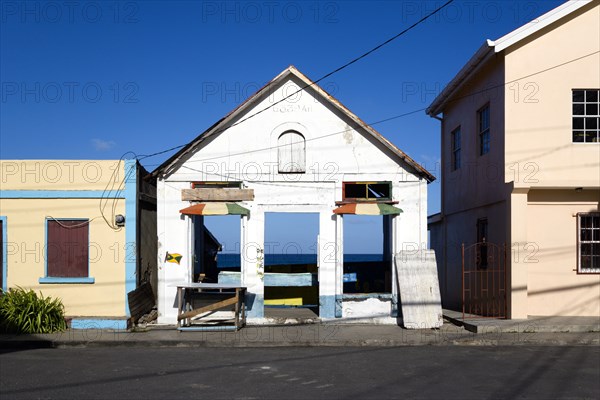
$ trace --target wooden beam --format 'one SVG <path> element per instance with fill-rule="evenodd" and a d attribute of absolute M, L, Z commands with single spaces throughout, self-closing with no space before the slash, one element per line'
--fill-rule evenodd
<path fill-rule="evenodd" d="M 206 312 L 214 311 L 233 305 L 237 303 L 239 298 L 238 296 L 234 295 L 234 297 L 203 307 L 183 313 L 178 315 L 178 320 L 187 319 Z"/>
<path fill-rule="evenodd" d="M 197 188 L 195 189 L 182 189 L 182 200 L 185 201 L 250 201 L 254 200 L 254 193 L 253 189 L 222 188 Z"/>

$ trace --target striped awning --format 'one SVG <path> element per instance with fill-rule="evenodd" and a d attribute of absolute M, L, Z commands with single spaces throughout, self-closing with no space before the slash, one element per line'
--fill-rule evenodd
<path fill-rule="evenodd" d="M 203 203 L 195 204 L 189 207 L 180 210 L 181 213 L 187 215 L 249 215 L 249 210 L 235 203 L 213 202 L 208 203 Z"/>
<path fill-rule="evenodd" d="M 332 211 L 336 214 L 344 214 L 367 215 L 394 215 L 399 214 L 403 212 L 401 209 L 388 204 L 378 203 L 353 203 L 349 204 L 344 204 Z"/>

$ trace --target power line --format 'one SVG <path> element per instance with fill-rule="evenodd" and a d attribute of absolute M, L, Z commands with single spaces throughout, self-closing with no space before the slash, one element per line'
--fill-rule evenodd
<path fill-rule="evenodd" d="M 392 37 L 359 56 L 341 66 L 326 74 L 317 80 L 305 85 L 292 93 L 262 109 L 234 123 L 214 131 L 213 134 L 220 133 L 230 128 L 238 125 L 264 112 L 301 92 L 310 87 L 315 85 L 325 79 L 366 57 L 393 41 L 407 33 L 411 30 L 439 12 L 453 2 L 455 0 L 448 0 L 447 2 L 400 32 Z M 166 153 L 186 146 L 188 144 L 183 144 L 153 154 L 140 156 L 139 160 Z"/>
<path fill-rule="evenodd" d="M 460 100 L 488 92 L 505 86 L 549 71 L 569 64 L 591 56 L 600 53 L 600 51 L 596 51 L 591 53 L 575 58 L 530 74 L 505 82 L 487 87 L 455 98 L 449 101 L 448 103 L 452 103 Z M 197 160 L 190 160 L 189 163 L 197 162 L 210 161 L 216 159 L 225 158 L 275 149 L 281 146 L 277 145 L 234 153 L 228 153 L 227 155 L 210 157 Z M 424 107 L 386 118 L 370 123 L 365 124 L 371 126 L 379 124 L 404 117 L 421 112 L 426 111 L 427 107 Z M 345 133 L 347 130 L 342 130 L 307 139 L 305 141 L 313 141 Z M 182 145 L 156 153 L 155 155 L 161 154 L 186 145 Z M 151 164 L 151 166 L 156 165 L 160 165 L 158 164 Z"/>

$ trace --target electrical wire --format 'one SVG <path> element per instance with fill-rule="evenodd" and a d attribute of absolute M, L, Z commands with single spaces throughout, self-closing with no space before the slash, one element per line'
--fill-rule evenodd
<path fill-rule="evenodd" d="M 449 0 L 444 4 L 437 8 L 397 34 L 376 46 L 359 56 L 317 79 L 317 80 L 307 84 L 290 94 L 262 109 L 234 123 L 214 131 L 213 134 L 220 133 L 232 127 L 239 125 L 252 118 L 264 112 L 314 85 L 357 62 L 373 53 L 393 41 L 402 36 L 442 10 L 450 4 L 454 2 L 454 0 Z M 186 146 L 188 144 L 182 144 L 159 152 L 141 156 L 139 160 L 166 153 Z"/>
<path fill-rule="evenodd" d="M 578 57 L 542 70 L 505 82 L 487 87 L 452 99 L 447 103 L 452 103 L 463 99 L 482 94 L 531 77 L 549 71 L 594 55 L 600 53 L 600 51 L 596 51 L 591 53 Z M 189 160 L 188 163 L 192 163 L 201 162 L 241 155 L 276 149 L 284 145 L 276 145 L 235 153 L 228 153 L 227 155 L 210 157 L 197 160 Z M 372 126 L 411 115 L 421 112 L 426 111 L 428 107 L 424 107 L 373 122 L 365 125 Z M 345 133 L 348 130 L 333 132 L 307 139 L 305 141 L 312 141 L 321 139 Z M 155 156 L 161 154 L 186 146 L 185 144 L 145 156 L 141 159 Z M 161 164 L 149 164 L 152 166 Z"/>

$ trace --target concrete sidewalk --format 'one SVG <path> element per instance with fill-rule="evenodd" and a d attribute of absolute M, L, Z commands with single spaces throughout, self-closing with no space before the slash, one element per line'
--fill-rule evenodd
<path fill-rule="evenodd" d="M 0 348 L 6 349 L 23 348 L 105 347 L 228 347 L 339 346 L 372 346 L 376 347 L 436 345 L 478 345 L 482 346 L 511 345 L 600 345 L 600 332 L 556 332 L 552 333 L 515 331 L 506 333 L 495 329 L 481 333 L 474 333 L 449 323 L 444 324 L 440 329 L 407 330 L 398 326 L 382 325 L 336 324 L 320 323 L 318 324 L 262 326 L 248 326 L 238 331 L 221 331 L 179 332 L 172 326 L 155 326 L 144 331 L 117 331 L 93 329 L 71 330 L 59 334 L 27 335 L 0 335 Z"/>
<path fill-rule="evenodd" d="M 596 317 L 570 317 L 548 316 L 531 316 L 526 319 L 505 319 L 483 318 L 473 315 L 466 314 L 464 319 L 462 312 L 460 312 L 444 309 L 443 313 L 446 320 L 471 332 L 476 333 L 488 333 L 492 332 L 513 333 L 596 333 L 600 332 L 600 316 Z"/>

